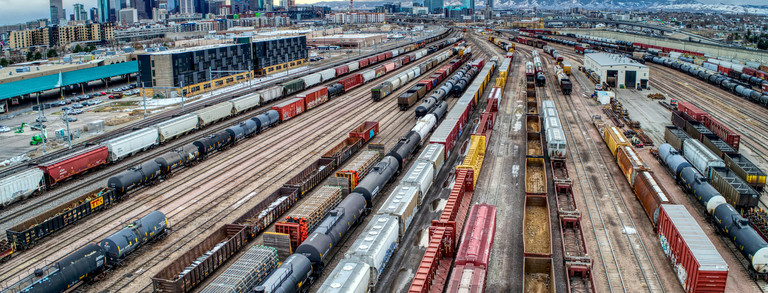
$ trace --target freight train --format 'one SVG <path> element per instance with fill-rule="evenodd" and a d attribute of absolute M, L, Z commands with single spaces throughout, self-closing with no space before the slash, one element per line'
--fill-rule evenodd
<path fill-rule="evenodd" d="M 416 119 L 424 116 L 434 109 L 435 106 L 445 99 L 452 90 L 453 86 L 459 82 L 466 74 L 467 76 L 469 70 L 473 68 L 470 64 L 465 64 L 460 66 L 451 77 L 446 80 L 441 86 L 426 98 L 422 102 L 415 110 L 415 115 Z M 460 61 L 461 64 L 468 59 L 470 55 L 465 54 L 465 56 Z M 442 114 L 440 114 L 438 118 L 442 118 Z"/>
<path fill-rule="evenodd" d="M 0 247 L 6 248 L 2 255 L 10 255 L 15 251 L 24 250 L 53 233 L 66 227 L 63 223 L 71 224 L 120 201 L 126 193 L 171 175 L 175 170 L 197 162 L 216 152 L 232 146 L 247 137 L 260 133 L 264 130 L 327 101 L 331 91 L 326 95 L 325 90 L 341 84 L 337 83 L 330 86 L 324 86 L 317 90 L 301 93 L 295 98 L 274 106 L 269 110 L 241 123 L 178 148 L 140 164 L 110 178 L 106 187 L 80 197 L 54 209 L 56 213 L 47 213 L 31 219 L 11 228 L 6 232 L 8 241 L 0 241 Z M 154 145 L 160 135 L 157 129 L 150 128 L 136 131 L 109 141 L 105 146 L 100 146 L 90 151 L 101 150 L 103 156 L 121 157 L 132 150 L 143 149 L 145 145 Z M 27 171 L 15 174 L 14 179 L 1 181 L 24 192 L 16 191 L 5 193 L 9 188 L 0 188 L 4 193 L 3 199 L 11 200 L 28 195 L 39 186 L 43 186 L 43 170 L 34 168 Z M 226 109 L 218 115 L 227 116 L 233 104 L 226 102 L 213 106 L 212 110 L 201 109 L 198 114 L 207 113 L 197 117 L 205 117 L 204 121 L 210 122 L 219 117 L 211 114 Z M 453 38 L 439 42 L 439 47 L 447 46 L 458 39 Z M 445 38 L 449 32 L 445 32 L 440 35 L 426 40 Z M 84 160 L 92 160 L 90 156 L 85 156 L 76 163 L 82 164 Z M 340 86 L 342 91 L 354 85 L 348 83 Z M 405 56 L 415 58 L 416 52 Z M 18 183 L 20 180 L 32 188 Z M 115 151 L 109 152 L 110 144 Z M 72 160 L 68 159 L 64 161 L 71 164 Z M 65 216 L 68 221 L 61 221 Z M 181 123 L 169 125 L 184 125 Z"/>
<path fill-rule="evenodd" d="M 106 270 L 116 266 L 139 247 L 158 240 L 165 236 L 170 229 L 166 216 L 161 211 L 154 211 L 95 244 L 88 244 L 84 247 L 66 256 L 54 264 L 36 270 L 33 274 L 26 277 L 6 288 L 3 292 L 25 292 L 29 293 L 38 292 L 62 292 L 80 284 L 86 280 L 91 280 Z"/>
<path fill-rule="evenodd" d="M 47 162 L 41 163 L 35 168 L 9 175 L 0 180 L 0 206 L 6 206 L 18 200 L 24 199 L 47 189 L 54 188 L 57 184 L 78 174 L 99 168 L 104 165 L 116 162 L 217 122 L 270 102 L 284 98 L 333 79 L 347 76 L 336 83 L 306 92 L 302 97 L 305 101 L 302 111 L 322 102 L 314 100 L 315 96 L 330 99 L 412 61 L 417 60 L 461 39 L 454 37 L 424 49 L 426 43 L 431 43 L 446 37 L 451 32 L 449 30 L 433 37 L 430 37 L 411 45 L 328 69 L 232 99 L 232 100 L 208 106 L 192 113 L 178 117 L 108 140 L 97 146 Z M 278 109 L 281 119 L 290 117 L 287 112 L 296 112 L 295 107 L 287 105 Z M 375 64 L 383 62 L 390 59 L 394 61 L 373 68 Z M 405 54 L 413 49 L 417 52 Z M 368 67 L 372 69 L 362 70 Z"/>
<path fill-rule="evenodd" d="M 567 151 L 567 141 L 565 137 L 565 132 L 559 122 L 560 120 L 554 102 L 551 100 L 542 100 L 542 106 L 544 123 L 543 123 L 546 142 L 547 155 L 551 158 L 556 159 L 564 159 Z"/>
<path fill-rule="evenodd" d="M 751 277 L 765 279 L 768 275 L 768 244 L 750 224 L 748 220 L 741 216 L 734 206 L 728 203 L 727 198 L 720 193 L 696 168 L 670 144 L 662 144 L 655 154 L 659 160 L 676 179 L 683 189 L 697 200 L 704 208 L 706 213 L 712 217 L 712 222 L 720 232 L 733 242 L 749 263 L 749 272 Z"/>
<path fill-rule="evenodd" d="M 470 112 L 497 62 L 495 58 L 487 64 L 456 105 L 448 114 L 429 140 L 423 138 L 428 134 L 418 129 L 432 129 L 417 125 L 399 141 L 337 207 L 333 209 L 317 228 L 276 271 L 256 288 L 256 292 L 274 292 L 279 289 L 285 292 L 303 292 L 324 269 L 330 260 L 329 253 L 352 227 L 356 225 L 370 210 L 373 205 L 373 200 L 385 184 L 397 175 L 422 141 L 429 141 L 417 161 L 390 195 L 387 202 L 398 196 L 408 195 L 402 206 L 389 209 L 390 205 L 385 205 L 374 217 L 369 225 L 345 255 L 348 260 L 344 261 L 333 271 L 332 275 L 349 275 L 344 284 L 338 284 L 347 288 L 367 288 L 375 285 L 379 273 L 386 264 L 385 255 L 390 255 L 397 245 L 400 236 L 409 226 L 409 217 L 413 215 L 412 205 L 419 205 L 436 176 L 435 168 L 439 169 L 449 155 L 457 137 L 454 129 L 462 128 L 468 122 L 466 118 L 460 119 Z M 369 242 L 373 242 L 368 251 L 357 249 Z M 371 231 L 378 235 L 373 239 L 367 239 Z M 333 282 L 333 277 L 327 282 Z"/>

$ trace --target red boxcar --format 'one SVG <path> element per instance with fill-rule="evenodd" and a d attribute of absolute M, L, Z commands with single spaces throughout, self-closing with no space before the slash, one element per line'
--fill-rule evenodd
<path fill-rule="evenodd" d="M 370 65 L 378 63 L 378 60 L 377 56 L 372 56 L 374 57 L 370 57 L 366 60 L 368 60 L 369 64 Z"/>
<path fill-rule="evenodd" d="M 345 74 L 349 72 L 349 69 L 347 65 L 345 65 L 335 68 L 336 74 L 337 78 L 338 77 Z"/>
<path fill-rule="evenodd" d="M 729 145 L 734 148 L 734 150 L 738 151 L 740 142 L 740 135 L 736 133 L 729 128 L 724 125 L 710 116 L 704 116 L 702 121 L 705 126 L 722 139 Z"/>
<path fill-rule="evenodd" d="M 376 77 L 379 77 L 387 73 L 386 67 L 383 65 L 382 66 L 378 66 L 376 69 L 375 67 Z"/>
<path fill-rule="evenodd" d="M 425 79 L 417 83 L 417 84 L 422 86 L 426 88 L 426 91 L 430 91 L 432 88 L 434 84 L 434 81 L 429 79 Z"/>
<path fill-rule="evenodd" d="M 395 70 L 395 69 L 399 67 L 400 66 L 397 66 L 396 62 L 391 62 L 386 64 L 382 67 L 384 67 L 386 72 L 390 72 Z"/>
<path fill-rule="evenodd" d="M 384 54 L 386 59 L 392 58 L 393 57 L 393 53 L 390 51 L 385 53 Z"/>
<path fill-rule="evenodd" d="M 76 153 L 54 161 L 38 165 L 39 168 L 43 170 L 46 178 L 46 184 L 50 187 L 61 181 L 80 173 L 84 172 L 102 165 L 107 162 L 108 152 L 108 148 L 105 146 L 100 146 L 98 147 L 94 147 L 81 152 Z"/>
<path fill-rule="evenodd" d="M 718 66 L 718 72 L 722 73 L 726 75 L 729 75 L 733 69 L 719 65 Z"/>
<path fill-rule="evenodd" d="M 382 62 L 388 59 L 388 56 L 387 58 L 386 53 L 383 53 L 377 56 L 377 58 L 378 62 Z"/>
<path fill-rule="evenodd" d="M 672 263 L 672 267 L 679 277 L 685 279 L 679 279 L 686 292 L 725 292 L 728 270 L 728 265 L 709 239 L 707 235 L 683 205 L 665 205 L 661 206 L 658 229 L 659 239 L 664 252 Z"/>
<path fill-rule="evenodd" d="M 480 70 L 484 67 L 484 60 L 485 59 L 481 58 L 470 63 L 472 67 L 476 67 L 479 71 Z"/>
<path fill-rule="evenodd" d="M 459 247 L 454 261 L 455 265 L 472 265 L 483 268 L 488 268 L 491 250 L 495 234 L 496 218 L 496 207 L 488 204 L 477 204 L 472 207 L 466 225 L 467 229 L 464 229 Z"/>
<path fill-rule="evenodd" d="M 693 105 L 687 102 L 683 101 L 678 101 L 678 110 L 683 112 L 687 114 L 697 121 L 701 122 L 702 121 L 704 116 L 708 116 L 708 114 L 704 111 Z"/>
<path fill-rule="evenodd" d="M 408 64 L 411 60 L 411 55 L 408 55 L 404 56 L 404 57 L 399 60 L 401 60 L 401 64 L 403 65 Z"/>
<path fill-rule="evenodd" d="M 296 98 L 304 99 L 304 105 L 307 110 L 314 108 L 328 101 L 328 92 L 327 87 L 323 86 L 323 87 L 313 89 L 302 92 L 296 95 Z"/>
<path fill-rule="evenodd" d="M 366 121 L 359 126 L 355 128 L 349 133 L 349 137 L 358 137 L 362 139 L 364 143 L 375 137 L 379 131 L 379 123 L 374 121 Z"/>
<path fill-rule="evenodd" d="M 749 67 L 744 66 L 746 67 L 743 67 L 743 73 L 752 76 L 756 76 L 757 72 L 757 70 Z"/>
<path fill-rule="evenodd" d="M 354 74 L 354 75 L 347 77 L 343 79 L 338 82 L 340 85 L 341 83 L 344 88 L 345 92 L 349 91 L 349 90 L 362 84 L 363 83 L 363 79 L 362 74 Z"/>
<path fill-rule="evenodd" d="M 359 64 L 359 68 L 363 68 L 369 65 L 369 60 L 367 59 L 363 59 L 358 61 Z"/>
<path fill-rule="evenodd" d="M 654 227 L 657 227 L 660 207 L 663 204 L 667 204 L 671 203 L 669 197 L 665 194 L 667 193 L 652 173 L 646 171 L 642 171 L 636 176 L 633 188 L 635 189 L 636 196 L 645 210 Z"/>
<path fill-rule="evenodd" d="M 291 118 L 304 112 L 304 99 L 300 98 L 293 98 L 271 107 L 272 110 L 278 111 L 280 119 L 280 121 L 285 121 Z"/>
<path fill-rule="evenodd" d="M 455 293 L 461 292 L 464 293 L 480 293 L 485 292 L 485 284 L 487 271 L 483 268 L 469 265 L 458 265 L 454 267 L 446 288 L 444 292 Z"/>

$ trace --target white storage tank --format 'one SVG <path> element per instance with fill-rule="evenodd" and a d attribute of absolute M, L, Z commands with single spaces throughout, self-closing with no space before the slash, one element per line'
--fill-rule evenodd
<path fill-rule="evenodd" d="M 343 259 L 336 266 L 318 290 L 318 292 L 337 293 L 364 293 L 368 292 L 370 280 L 370 267 L 368 264 L 358 261 Z"/>
<path fill-rule="evenodd" d="M 0 204 L 3 206 L 7 206 L 17 200 L 27 197 L 35 192 L 44 188 L 44 172 L 38 168 L 32 168 L 0 179 Z"/>
<path fill-rule="evenodd" d="M 159 134 L 157 128 L 146 128 L 144 129 L 138 130 L 116 138 L 107 141 L 103 143 L 109 150 L 109 161 L 112 162 L 117 161 L 137 152 L 145 150 L 157 144 L 159 138 Z"/>
<path fill-rule="evenodd" d="M 683 156 L 700 172 L 706 177 L 710 178 L 710 168 L 715 167 L 721 167 L 725 168 L 725 164 L 723 160 L 715 154 L 709 149 L 697 140 L 691 139 L 686 139 L 683 143 Z"/>
<path fill-rule="evenodd" d="M 386 200 L 377 213 L 379 215 L 388 215 L 396 217 L 398 219 L 399 229 L 399 236 L 402 237 L 410 225 L 419 208 L 419 192 L 418 187 L 398 185 L 387 198 Z"/>
<path fill-rule="evenodd" d="M 395 250 L 398 246 L 398 223 L 397 218 L 386 215 L 374 215 L 368 224 L 344 255 L 345 259 L 356 260 L 365 263 L 369 266 L 369 286 L 374 288 L 379 277 L 379 272 L 383 271 Z"/>
<path fill-rule="evenodd" d="M 429 189 L 434 181 L 434 170 L 432 166 L 429 162 L 421 162 L 417 161 L 409 170 L 404 177 L 400 180 L 400 185 L 407 186 L 414 186 L 418 188 L 420 193 L 419 196 L 419 204 L 421 204 Z"/>
<path fill-rule="evenodd" d="M 231 115 L 233 107 L 231 103 L 220 103 L 211 105 L 201 109 L 195 112 L 199 119 L 199 127 L 203 127 L 220 120 L 225 118 Z"/>
<path fill-rule="evenodd" d="M 163 143 L 196 129 L 198 122 L 198 116 L 195 114 L 187 114 L 182 116 L 165 121 L 157 124 L 152 127 L 156 128 L 159 135 L 158 143 Z"/>

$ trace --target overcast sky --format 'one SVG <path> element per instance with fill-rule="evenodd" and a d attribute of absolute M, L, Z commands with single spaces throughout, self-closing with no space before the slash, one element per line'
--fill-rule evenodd
<path fill-rule="evenodd" d="M 49 8 L 50 4 L 49 0 L 0 0 L 0 25 L 12 24 L 19 23 L 42 18 L 50 18 L 50 12 Z M 84 5 L 86 11 L 90 11 L 90 7 L 96 7 L 98 1 L 94 0 L 63 0 L 63 7 L 66 11 L 67 15 L 71 14 L 74 10 L 73 5 L 76 3 L 80 3 Z"/>

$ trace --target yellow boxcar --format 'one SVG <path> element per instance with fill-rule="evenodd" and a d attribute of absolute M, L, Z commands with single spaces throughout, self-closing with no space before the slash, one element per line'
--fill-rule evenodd
<path fill-rule="evenodd" d="M 617 127 L 609 127 L 604 130 L 603 138 L 614 157 L 616 157 L 617 153 L 619 147 L 624 146 L 631 146 L 629 141 L 621 131 L 621 129 Z"/>

